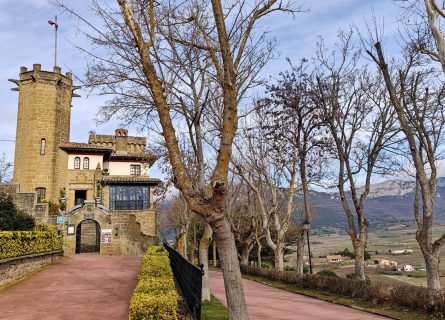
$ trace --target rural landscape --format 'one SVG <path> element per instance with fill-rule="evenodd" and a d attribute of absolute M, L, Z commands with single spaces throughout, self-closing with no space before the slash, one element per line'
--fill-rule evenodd
<path fill-rule="evenodd" d="M 0 62 L 0 82 L 11 87 L 0 89 L 0 227 L 0 319 L 105 319 L 156 320 L 375 319 L 445 319 L 445 116 L 445 1 L 431 0 L 316 1 L 270 0 L 93 0 L 87 1 L 27 0 L 19 4 L 6 0 L 0 2 L 0 41 L 4 57 Z"/>

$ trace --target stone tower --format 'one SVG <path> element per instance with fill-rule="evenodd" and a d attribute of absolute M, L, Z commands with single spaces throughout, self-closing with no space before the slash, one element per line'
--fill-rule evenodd
<path fill-rule="evenodd" d="M 9 80 L 19 87 L 11 89 L 19 93 L 15 154 L 13 182 L 19 184 L 20 192 L 37 192 L 38 200 L 46 200 L 54 202 L 58 202 L 60 190 L 66 181 L 67 155 L 59 150 L 58 145 L 69 141 L 71 103 L 72 97 L 79 96 L 72 92 L 80 87 L 73 86 L 71 73 L 61 74 L 61 67 L 54 66 L 54 72 L 42 71 L 40 64 L 34 64 L 32 70 L 28 71 L 26 67 L 20 67 L 20 80 Z"/>

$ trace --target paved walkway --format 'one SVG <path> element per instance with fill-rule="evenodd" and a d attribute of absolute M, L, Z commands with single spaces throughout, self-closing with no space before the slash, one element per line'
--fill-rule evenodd
<path fill-rule="evenodd" d="M 98 255 L 77 255 L 66 257 L 31 276 L 24 281 L 16 284 L 0 292 L 0 319 L 15 320 L 51 320 L 55 319 L 90 320 L 98 319 L 117 320 L 128 319 L 128 308 L 130 298 L 136 284 L 141 260 L 137 257 L 106 256 Z"/>
<path fill-rule="evenodd" d="M 369 320 L 388 319 L 388 318 L 375 315 L 358 310 L 324 301 L 298 294 L 279 289 L 254 281 L 243 279 L 243 283 L 250 320 L 292 320 Z M 227 306 L 226 301 L 222 273 L 215 271 L 210 271 L 210 287 L 212 294 Z"/>

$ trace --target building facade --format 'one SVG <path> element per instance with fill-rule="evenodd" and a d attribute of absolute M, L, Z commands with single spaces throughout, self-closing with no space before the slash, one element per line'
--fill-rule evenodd
<path fill-rule="evenodd" d="M 53 72 L 42 71 L 40 64 L 34 64 L 32 71 L 22 66 L 19 80 L 10 80 L 18 86 L 11 90 L 19 92 L 14 172 L 12 184 L 0 186 L 0 190 L 5 190 L 12 194 L 19 208 L 25 209 L 36 217 L 38 221 L 57 224 L 60 234 L 64 236 L 65 249 L 66 253 L 79 253 L 94 252 L 102 254 L 138 254 L 148 245 L 157 242 L 156 231 L 156 216 L 153 203 L 153 189 L 160 181 L 149 176 L 149 170 L 157 158 L 145 151 L 147 141 L 145 137 L 128 136 L 128 131 L 121 128 L 116 130 L 114 135 L 106 135 L 90 134 L 87 143 L 70 142 L 70 119 L 72 98 L 78 96 L 73 92 L 81 87 L 73 85 L 71 73 L 62 74 L 60 67 L 54 67 Z"/>

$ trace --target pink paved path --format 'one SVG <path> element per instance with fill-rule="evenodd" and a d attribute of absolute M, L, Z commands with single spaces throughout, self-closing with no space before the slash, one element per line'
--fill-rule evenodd
<path fill-rule="evenodd" d="M 245 279 L 243 279 L 243 283 L 250 320 L 291 320 L 311 320 L 315 319 L 332 320 L 357 320 L 380 319 L 387 319 L 389 318 L 379 316 L 354 309 L 286 291 L 253 281 Z M 227 306 L 226 301 L 222 273 L 215 271 L 210 271 L 210 287 L 212 294 Z"/>
<path fill-rule="evenodd" d="M 66 257 L 31 276 L 24 281 L 16 284 L 0 292 L 0 319 L 15 320 L 50 320 L 54 319 L 87 320 L 101 319 L 114 320 L 121 320 L 128 319 L 128 308 L 130 298 L 136 284 L 141 260 L 137 257 L 107 256 L 93 255 L 76 255 Z"/>

